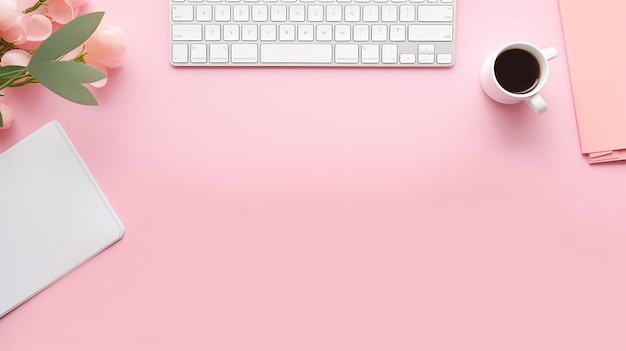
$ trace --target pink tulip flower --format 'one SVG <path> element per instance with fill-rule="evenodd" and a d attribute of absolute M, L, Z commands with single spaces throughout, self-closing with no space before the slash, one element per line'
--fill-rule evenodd
<path fill-rule="evenodd" d="M 85 43 L 85 50 L 87 54 L 85 57 L 85 63 L 107 74 L 108 68 L 114 68 L 119 67 L 122 63 L 122 57 L 126 50 L 124 34 L 123 30 L 118 27 L 105 27 L 96 31 Z M 97 82 L 91 84 L 97 87 L 103 87 L 106 83 L 106 78 Z"/>
<path fill-rule="evenodd" d="M 122 63 L 122 56 L 126 50 L 124 33 L 122 29 L 118 27 L 105 27 L 96 31 L 85 43 L 85 50 L 87 53 L 86 60 L 93 62 L 97 62 L 107 67 L 112 68 L 119 67 Z"/>

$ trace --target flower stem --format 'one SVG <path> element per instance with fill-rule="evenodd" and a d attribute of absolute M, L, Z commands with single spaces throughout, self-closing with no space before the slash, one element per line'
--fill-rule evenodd
<path fill-rule="evenodd" d="M 17 84 L 21 84 L 21 82 L 15 83 L 18 80 L 23 78 L 27 78 L 26 81 L 28 81 L 28 75 L 23 74 L 27 71 L 25 66 L 24 68 L 17 72 L 14 76 L 10 78 L 0 86 L 0 90 L 1 90 L 7 87 L 12 87 L 14 83 Z M 27 84 L 29 83 L 24 83 Z"/>
<path fill-rule="evenodd" d="M 26 78 L 21 81 L 17 82 L 16 82 L 10 85 L 9 87 L 14 88 L 24 86 L 31 83 L 38 83 L 38 81 L 32 77 L 28 75 L 25 75 L 17 79 Z"/>
<path fill-rule="evenodd" d="M 85 64 L 85 57 L 87 54 L 87 52 L 85 50 L 85 45 L 83 45 L 81 51 L 77 56 L 77 57 L 72 60 L 72 61 L 81 63 Z"/>
<path fill-rule="evenodd" d="M 24 10 L 23 11 L 24 14 L 28 14 L 29 13 L 37 10 L 40 6 L 45 5 L 46 0 L 38 0 L 34 5 Z"/>

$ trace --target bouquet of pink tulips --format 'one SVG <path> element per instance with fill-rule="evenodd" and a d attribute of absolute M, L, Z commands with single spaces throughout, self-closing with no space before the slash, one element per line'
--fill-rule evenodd
<path fill-rule="evenodd" d="M 107 69 L 120 66 L 125 47 L 123 31 L 117 27 L 109 27 L 99 28 L 104 12 L 94 12 L 78 16 L 79 8 L 88 0 L 39 0 L 29 8 L 19 11 L 16 0 L 0 0 L 0 91 L 6 88 L 14 88 L 33 83 L 39 83 L 65 99 L 84 105 L 97 105 L 97 101 L 83 84 L 90 84 L 96 88 L 106 85 Z M 0 101 L 0 129 L 9 127 L 14 119 L 8 106 Z"/>

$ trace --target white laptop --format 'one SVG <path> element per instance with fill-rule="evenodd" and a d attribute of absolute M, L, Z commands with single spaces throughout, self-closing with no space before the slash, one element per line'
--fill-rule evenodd
<path fill-rule="evenodd" d="M 4 152 L 0 154 L 0 318 L 78 266 L 121 238 L 124 229 L 96 183 L 58 122 L 50 122 Z"/>

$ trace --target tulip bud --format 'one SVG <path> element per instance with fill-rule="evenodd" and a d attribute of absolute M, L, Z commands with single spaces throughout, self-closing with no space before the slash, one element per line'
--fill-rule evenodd
<path fill-rule="evenodd" d="M 5 129 L 11 126 L 11 125 L 13 121 L 12 111 L 4 104 L 0 103 L 0 129 Z"/>

